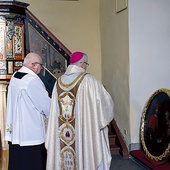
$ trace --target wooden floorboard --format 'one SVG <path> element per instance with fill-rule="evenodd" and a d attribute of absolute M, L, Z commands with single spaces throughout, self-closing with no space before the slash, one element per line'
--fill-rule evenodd
<path fill-rule="evenodd" d="M 9 157 L 8 154 L 8 150 L 0 150 L 0 170 L 8 170 L 8 161 Z"/>

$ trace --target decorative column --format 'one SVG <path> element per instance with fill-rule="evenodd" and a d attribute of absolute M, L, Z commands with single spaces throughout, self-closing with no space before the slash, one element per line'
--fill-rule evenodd
<path fill-rule="evenodd" d="M 5 135 L 5 131 L 6 115 L 6 102 L 7 90 L 8 82 L 0 82 L 0 143 L 1 141 L 0 145 L 0 149 L 5 150 L 6 150 L 8 149 L 8 145 L 7 141 L 4 140 Z"/>

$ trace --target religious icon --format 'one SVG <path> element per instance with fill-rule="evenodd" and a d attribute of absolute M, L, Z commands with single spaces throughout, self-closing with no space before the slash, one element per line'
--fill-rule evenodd
<path fill-rule="evenodd" d="M 169 142 L 170 144 L 170 90 L 161 88 L 163 89 L 159 89 L 154 93 L 152 95 L 147 102 L 142 115 L 141 126 L 141 136 L 142 144 L 143 148 L 147 155 L 148 156 L 152 159 L 157 160 L 155 161 L 161 160 L 166 157 L 169 153 L 170 149 Z"/>

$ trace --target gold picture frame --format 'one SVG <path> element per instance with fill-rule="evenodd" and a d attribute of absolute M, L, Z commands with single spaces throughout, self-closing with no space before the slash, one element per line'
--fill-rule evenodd
<path fill-rule="evenodd" d="M 116 13 L 119 13 L 126 9 L 127 9 L 128 4 L 128 0 L 118 0 L 114 1 L 116 2 L 115 6 L 116 4 Z"/>
<path fill-rule="evenodd" d="M 142 145 L 143 149 L 146 154 L 151 160 L 160 161 L 164 159 L 169 156 L 170 150 L 170 137 L 169 130 L 170 112 L 170 90 L 165 88 L 162 88 L 157 90 L 151 95 L 149 99 L 146 103 L 144 108 L 143 111 L 141 119 L 141 125 L 140 129 Z"/>

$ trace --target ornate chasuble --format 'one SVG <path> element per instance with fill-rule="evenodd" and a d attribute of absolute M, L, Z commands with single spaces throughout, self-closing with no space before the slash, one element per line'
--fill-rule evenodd
<path fill-rule="evenodd" d="M 65 84 L 61 81 L 61 77 L 58 78 L 57 88 L 58 94 L 58 101 L 60 109 L 60 115 L 58 118 L 59 122 L 60 138 L 60 145 L 61 151 L 60 149 L 61 161 L 61 169 L 64 170 L 76 170 L 76 163 L 75 144 L 75 120 L 74 109 L 77 91 L 79 86 L 82 81 L 84 77 L 87 73 L 81 73 L 69 84 Z M 68 91 L 67 89 L 72 86 L 74 87 Z"/>

